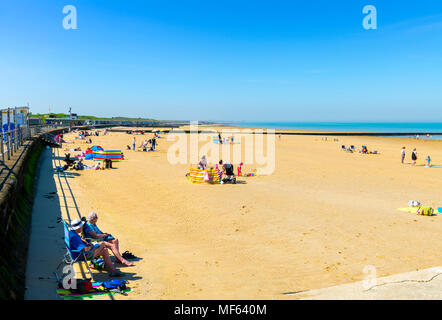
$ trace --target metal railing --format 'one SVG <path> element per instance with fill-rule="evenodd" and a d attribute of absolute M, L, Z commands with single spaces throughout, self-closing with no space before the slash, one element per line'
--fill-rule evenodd
<path fill-rule="evenodd" d="M 12 160 L 10 159 L 26 141 L 35 136 L 52 131 L 57 130 L 57 129 L 63 132 L 68 132 L 70 128 L 74 130 L 75 129 L 87 130 L 92 128 L 107 127 L 104 125 L 100 125 L 80 126 L 76 127 L 64 126 L 59 126 L 49 125 L 45 124 L 45 125 L 30 126 L 26 126 L 3 132 L 0 132 L 1 136 L 0 148 L 1 156 L 0 161 Z M 46 138 L 53 140 L 53 135 L 48 134 Z"/>
<path fill-rule="evenodd" d="M 12 130 L 1 132 L 1 140 L 0 144 L 1 158 L 2 161 L 10 160 L 11 158 L 25 142 L 25 141 L 38 134 L 42 133 L 47 132 L 55 128 L 52 126 L 42 125 L 40 126 L 28 126 L 24 127 L 16 128 Z"/>

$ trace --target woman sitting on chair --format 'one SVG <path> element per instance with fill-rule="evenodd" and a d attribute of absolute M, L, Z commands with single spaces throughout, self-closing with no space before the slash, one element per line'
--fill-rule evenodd
<path fill-rule="evenodd" d="M 84 225 L 84 221 L 78 219 L 74 219 L 71 224 L 71 229 L 69 232 L 69 241 L 71 250 L 77 254 L 73 255 L 73 259 L 77 259 L 81 251 L 85 252 L 86 256 L 86 259 L 90 260 L 96 257 L 101 256 L 103 257 L 105 265 L 109 272 L 111 277 L 117 277 L 122 275 L 121 271 L 116 270 L 112 263 L 107 249 L 104 244 L 98 244 L 94 245 L 86 243 L 81 237 L 80 234 L 82 233 Z M 81 258 L 78 260 L 81 261 Z"/>
<path fill-rule="evenodd" d="M 103 232 L 98 228 L 96 224 L 98 217 L 96 212 L 90 212 L 87 219 L 88 221 L 84 226 L 83 232 L 84 232 L 86 238 L 92 239 L 96 239 L 102 243 L 104 243 L 104 246 L 112 251 L 117 260 L 122 264 L 126 266 L 134 266 L 134 264 L 130 262 L 123 258 L 119 251 L 119 241 L 111 235 Z"/>

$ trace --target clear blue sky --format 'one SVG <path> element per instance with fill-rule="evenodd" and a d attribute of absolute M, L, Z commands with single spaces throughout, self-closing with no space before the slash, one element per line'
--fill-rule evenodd
<path fill-rule="evenodd" d="M 0 0 L 0 107 L 24 105 L 29 102 L 34 113 L 57 112 L 67 112 L 70 106 L 76 113 L 106 116 L 152 117 L 158 119 L 281 121 L 442 121 L 442 1 L 428 0 L 413 1 L 365 0 L 332 1 L 326 0 L 258 1 L 232 0 L 214 1 L 145 1 L 51 0 Z M 369 4 L 375 5 L 378 12 L 378 30 L 364 30 L 362 8 Z M 62 9 L 66 5 L 73 5 L 77 8 L 78 30 L 64 30 Z"/>

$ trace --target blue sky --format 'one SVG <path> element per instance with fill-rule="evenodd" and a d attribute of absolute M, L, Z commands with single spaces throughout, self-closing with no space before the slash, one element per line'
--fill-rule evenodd
<path fill-rule="evenodd" d="M 137 1 L 59 0 L 0 0 L 0 107 L 29 105 L 34 113 L 66 112 L 70 106 L 76 113 L 103 116 L 127 116 L 190 120 L 310 121 L 442 121 L 442 1 L 377 1 L 371 0 L 327 1 L 323 0 L 261 1 Z M 64 30 L 62 23 L 64 17 L 62 10 L 65 5 L 74 5 L 77 9 L 78 30 Z M 362 8 L 366 5 L 376 5 L 378 30 L 364 30 Z"/>

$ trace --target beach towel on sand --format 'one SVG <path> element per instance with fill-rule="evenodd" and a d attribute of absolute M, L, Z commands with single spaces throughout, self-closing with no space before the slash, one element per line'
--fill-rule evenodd
<path fill-rule="evenodd" d="M 398 208 L 399 211 L 414 213 L 417 213 L 418 207 L 407 207 L 403 208 Z"/>
<path fill-rule="evenodd" d="M 108 289 L 108 286 L 105 285 L 106 282 L 93 282 L 92 287 L 90 291 L 86 293 L 75 293 L 70 290 L 60 288 L 56 290 L 59 297 L 61 297 L 65 300 L 76 300 L 91 299 L 96 296 L 107 295 L 114 295 L 120 293 L 127 293 L 133 291 L 129 288 L 125 287 L 121 290 L 115 290 L 113 291 Z"/>

